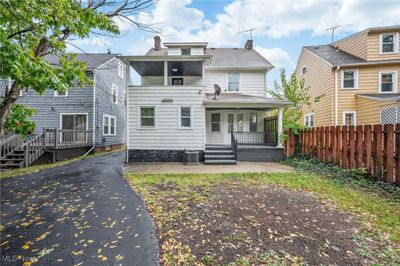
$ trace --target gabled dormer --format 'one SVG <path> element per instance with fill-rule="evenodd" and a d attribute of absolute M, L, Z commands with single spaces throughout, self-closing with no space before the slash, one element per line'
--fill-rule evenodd
<path fill-rule="evenodd" d="M 167 47 L 167 55 L 171 55 L 175 56 L 179 55 L 186 56 L 193 56 L 204 55 L 205 48 L 207 47 L 207 42 L 164 42 L 164 46 Z"/>
<path fill-rule="evenodd" d="M 368 61 L 378 61 L 387 60 L 400 59 L 400 26 L 391 26 L 387 27 L 380 27 L 370 28 L 354 34 L 333 43 L 334 46 L 346 52 Z"/>

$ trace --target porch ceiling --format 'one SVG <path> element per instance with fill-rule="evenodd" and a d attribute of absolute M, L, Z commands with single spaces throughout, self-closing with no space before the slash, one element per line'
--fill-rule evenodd
<path fill-rule="evenodd" d="M 263 110 L 286 106 L 292 103 L 289 101 L 281 100 L 273 98 L 264 97 L 258 96 L 247 95 L 239 93 L 224 93 L 214 98 L 214 94 L 206 94 L 206 99 L 204 100 L 204 104 L 207 109 L 215 108 L 222 109 L 220 108 L 239 109 L 265 109 Z"/>

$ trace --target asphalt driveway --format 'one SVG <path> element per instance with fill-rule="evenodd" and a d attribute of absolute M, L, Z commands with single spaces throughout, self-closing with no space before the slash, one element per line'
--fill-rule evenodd
<path fill-rule="evenodd" d="M 35 265 L 51 265 L 55 264 L 70 265 L 154 265 L 158 264 L 158 252 L 154 235 L 154 225 L 147 211 L 141 198 L 130 186 L 122 176 L 123 153 L 121 152 L 74 162 L 70 164 L 29 175 L 1 180 L 1 264 L 11 264 L 20 265 L 25 261 L 35 262 Z"/>

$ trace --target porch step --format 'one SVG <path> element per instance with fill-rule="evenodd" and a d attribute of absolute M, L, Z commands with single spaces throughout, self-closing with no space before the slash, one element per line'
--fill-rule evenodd
<path fill-rule="evenodd" d="M 233 152 L 232 154 L 217 155 L 213 154 L 209 155 L 211 154 L 205 154 L 205 160 L 222 160 L 220 159 L 224 160 L 226 159 L 229 160 L 233 160 L 234 158 Z"/>
<path fill-rule="evenodd" d="M 205 150 L 204 156 L 205 160 L 204 163 L 207 164 L 220 165 L 225 164 L 234 164 L 238 163 L 234 159 L 234 154 L 232 150 L 231 146 L 223 145 L 206 145 Z"/>
<path fill-rule="evenodd" d="M 222 165 L 233 165 L 237 163 L 237 161 L 232 159 L 230 160 L 209 160 L 205 159 L 205 164 Z"/>
<path fill-rule="evenodd" d="M 205 148 L 206 148 L 206 150 L 231 150 L 231 146 L 223 145 L 215 145 L 207 144 Z"/>

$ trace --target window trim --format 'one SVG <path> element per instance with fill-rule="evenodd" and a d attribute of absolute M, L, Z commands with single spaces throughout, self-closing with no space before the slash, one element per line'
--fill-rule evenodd
<path fill-rule="evenodd" d="M 151 105 L 142 105 L 138 106 L 138 128 L 141 129 L 156 129 L 157 127 L 157 106 Z M 154 126 L 142 126 L 142 123 L 141 108 L 154 108 Z"/>
<path fill-rule="evenodd" d="M 221 133 L 222 116 L 221 112 L 212 112 L 210 115 L 210 129 L 211 133 L 215 132 L 219 133 L 217 132 Z M 214 114 L 219 114 L 219 122 L 213 122 L 212 119 L 212 115 Z M 217 131 L 213 131 L 213 126 L 212 128 L 213 123 L 218 123 L 219 125 L 219 130 Z"/>
<path fill-rule="evenodd" d="M 117 121 L 116 116 L 109 115 L 105 114 L 103 114 L 103 119 L 102 124 L 103 128 L 102 130 L 103 136 L 116 136 L 117 128 Z M 108 133 L 104 133 L 104 119 L 106 116 L 109 120 L 107 121 L 109 121 L 108 126 L 108 131 L 109 131 Z M 114 118 L 114 134 L 111 134 L 111 118 Z"/>
<path fill-rule="evenodd" d="M 354 125 L 352 126 L 356 126 L 357 124 L 357 112 L 354 110 L 344 110 L 342 113 L 342 125 L 345 126 L 346 126 L 346 114 L 353 114 L 354 116 Z"/>
<path fill-rule="evenodd" d="M 59 91 L 55 90 L 54 91 L 54 97 L 68 97 L 69 95 L 69 89 L 67 89 L 65 95 L 59 95 Z"/>
<path fill-rule="evenodd" d="M 304 76 L 306 75 L 308 70 L 307 71 L 307 67 L 305 64 L 301 69 L 301 75 Z M 306 71 L 307 72 L 303 73 L 304 69 Z"/>
<path fill-rule="evenodd" d="M 228 72 L 226 76 L 226 82 L 227 80 L 226 86 L 227 84 L 226 88 L 226 92 L 229 93 L 237 93 L 241 91 L 240 86 L 241 88 L 241 76 L 240 72 Z M 237 74 L 239 78 L 238 79 L 238 90 L 236 91 L 230 91 L 229 88 L 229 75 L 232 74 Z"/>
<path fill-rule="evenodd" d="M 192 106 L 179 106 L 178 109 L 178 128 L 186 130 L 193 129 L 193 110 Z M 189 127 L 183 126 L 182 125 L 182 108 L 189 108 L 190 110 L 190 125 Z"/>
<path fill-rule="evenodd" d="M 116 84 L 112 83 L 111 90 L 111 102 L 115 104 L 118 104 L 118 86 Z M 114 88 L 115 90 L 115 94 L 116 98 L 115 96 L 116 101 L 114 103 L 113 97 L 114 99 L 113 95 L 114 97 Z"/>
<path fill-rule="evenodd" d="M 304 126 L 305 126 L 307 127 L 314 127 L 315 125 L 315 115 L 312 111 L 311 113 L 308 113 L 304 114 L 304 119 L 303 123 L 304 121 Z M 313 124 L 312 126 L 308 125 L 308 126 L 307 125 L 306 121 L 307 117 L 311 117 L 311 115 L 313 119 L 312 122 L 313 120 Z"/>
<path fill-rule="evenodd" d="M 386 93 L 397 93 L 398 89 L 397 87 L 398 81 L 397 71 L 395 70 L 386 70 L 382 71 L 379 71 L 378 78 L 379 93 L 385 94 Z M 382 91 L 382 74 L 393 74 L 393 90 L 391 91 Z"/>
<path fill-rule="evenodd" d="M 341 70 L 341 80 L 342 90 L 354 90 L 358 89 L 358 69 L 344 69 L 346 70 Z M 346 72 L 347 71 L 353 71 L 354 73 L 354 86 L 352 87 L 344 87 L 344 80 L 345 82 L 344 76 L 344 72 Z"/>
<path fill-rule="evenodd" d="M 117 71 L 118 77 L 121 77 L 119 78 L 124 79 L 125 74 L 124 71 L 125 66 L 124 65 L 122 62 L 118 61 Z"/>
<path fill-rule="evenodd" d="M 383 55 L 390 54 L 395 54 L 399 53 L 399 34 L 396 32 L 389 32 L 385 33 L 381 33 L 379 36 L 379 53 Z M 394 48 L 393 52 L 383 52 L 382 45 L 383 47 L 383 36 L 386 35 L 394 35 L 394 41 L 393 46 L 394 44 Z"/>

